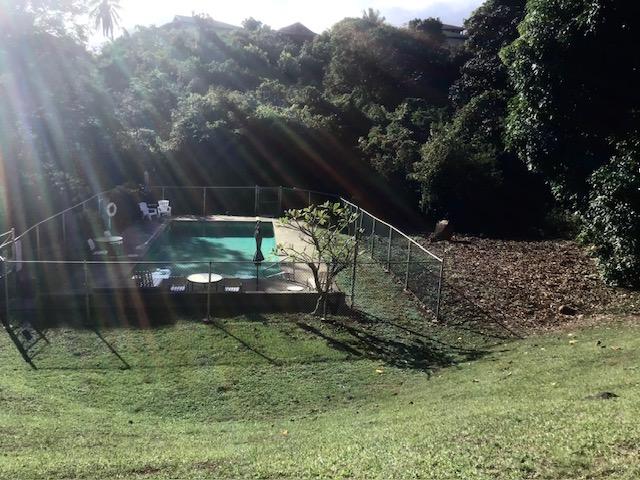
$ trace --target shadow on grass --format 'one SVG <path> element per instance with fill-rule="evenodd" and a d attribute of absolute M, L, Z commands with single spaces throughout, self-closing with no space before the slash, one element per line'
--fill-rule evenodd
<path fill-rule="evenodd" d="M 210 325 L 226 334 L 229 337 L 233 339 L 245 348 L 250 351 L 254 353 L 260 357 L 266 360 L 273 365 L 279 366 L 282 364 L 278 361 L 268 356 L 267 355 L 240 338 L 232 333 L 224 327 L 224 325 L 218 322 L 211 322 Z"/>
<path fill-rule="evenodd" d="M 282 323 L 292 323 L 306 334 L 319 338 L 330 348 L 351 357 L 377 360 L 396 367 L 419 370 L 429 373 L 433 370 L 481 358 L 489 352 L 493 344 L 518 337 L 510 328 L 451 287 L 446 288 L 445 301 L 440 322 L 434 322 L 412 297 L 407 296 L 394 284 L 389 285 L 389 278 L 385 284 L 377 285 L 367 282 L 373 293 L 362 302 L 364 310 L 349 310 L 324 321 L 306 314 L 279 314 L 266 316 L 258 312 L 240 315 L 226 314 L 215 315 L 219 319 L 211 323 L 211 328 L 219 331 L 243 348 L 272 365 L 287 365 L 287 352 L 275 358 L 267 353 L 260 343 L 245 335 L 239 336 L 228 324 L 236 319 L 240 322 L 257 323 L 290 337 L 287 327 L 277 326 Z M 158 306 L 135 316 L 111 314 L 95 315 L 93 325 L 81 325 L 80 329 L 95 332 L 102 343 L 124 368 L 130 368 L 129 363 L 115 348 L 120 344 L 107 341 L 100 331 L 107 333 L 111 330 L 152 330 L 175 325 L 178 320 L 200 322 L 200 315 L 186 317 L 171 309 L 163 309 Z M 68 316 L 64 324 L 71 327 Z M 193 365 L 199 365 L 198 360 L 193 359 Z M 328 352 L 326 358 L 334 358 Z M 291 336 L 290 342 L 298 341 Z M 138 365 L 133 368 L 146 368 Z"/>
<path fill-rule="evenodd" d="M 464 361 L 476 360 L 490 352 L 486 349 L 459 347 L 391 321 L 378 318 L 356 311 L 351 311 L 349 316 L 334 317 L 316 324 L 300 321 L 296 323 L 300 329 L 324 339 L 330 347 L 353 355 L 381 361 L 393 367 L 420 370 L 426 373 Z"/>
<path fill-rule="evenodd" d="M 164 347 L 161 352 L 156 351 L 155 341 L 151 342 L 154 349 L 145 353 L 144 346 L 140 346 L 137 339 L 128 345 L 121 334 L 129 332 L 133 335 L 139 335 L 145 331 L 154 336 L 163 331 L 168 332 L 179 323 L 196 325 L 203 323 L 200 315 L 188 318 L 165 313 L 166 319 L 147 326 L 125 323 L 118 325 L 107 322 L 96 322 L 96 324 L 76 324 L 72 326 L 66 324 L 59 327 L 69 337 L 64 341 L 60 342 L 68 354 L 69 359 L 86 357 L 87 363 L 71 361 L 67 364 L 35 366 L 39 370 L 90 370 L 165 369 L 202 366 L 199 355 L 207 355 L 207 351 L 202 349 L 203 345 L 196 342 L 187 344 L 192 353 L 189 361 L 179 361 L 150 365 L 140 364 L 140 359 L 147 355 L 154 355 L 161 353 L 166 357 L 181 356 L 183 344 L 179 342 L 173 351 L 171 343 Z M 229 338 L 241 348 L 275 366 L 287 364 L 287 358 L 277 359 L 264 352 L 259 341 L 253 342 L 251 338 L 243 338 L 233 331 L 226 322 L 238 319 L 238 324 L 249 323 L 259 323 L 281 333 L 285 331 L 281 328 L 284 322 L 271 322 L 269 318 L 257 313 L 240 316 L 221 316 L 205 325 L 213 330 L 221 332 L 222 336 L 215 336 L 211 341 L 218 341 L 224 337 Z M 105 351 L 96 350 L 94 343 L 90 348 L 90 353 L 77 353 L 86 349 L 92 335 L 99 341 L 98 345 L 106 347 Z M 117 360 L 116 364 L 106 362 L 104 352 L 109 352 L 110 357 Z M 228 361 L 216 361 L 209 364 L 235 364 L 230 356 Z M 120 337 L 117 341 L 108 340 L 109 333 L 114 333 Z M 46 360 L 47 354 L 45 350 L 39 352 L 40 360 Z M 106 328 L 97 327 L 98 323 L 109 323 Z M 189 328 L 178 335 L 189 335 Z M 103 364 L 97 367 L 94 361 L 98 361 Z M 125 350 L 127 354 L 121 354 L 119 350 Z M 127 356 L 133 360 L 133 365 L 129 362 Z M 61 356 L 55 360 L 62 360 Z M 180 340 L 177 336 L 175 340 Z"/>

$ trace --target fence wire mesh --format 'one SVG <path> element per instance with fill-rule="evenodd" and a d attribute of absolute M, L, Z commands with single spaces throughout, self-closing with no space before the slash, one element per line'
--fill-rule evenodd
<path fill-rule="evenodd" d="M 320 265 L 320 274 L 316 277 L 305 262 L 285 262 L 257 264 L 250 262 L 200 262 L 178 263 L 131 261 L 8 261 L 2 262 L 3 271 L 0 275 L 2 291 L 2 317 L 8 323 L 20 325 L 30 323 L 48 327 L 60 324 L 77 325 L 92 324 L 101 319 L 120 319 L 132 324 L 153 323 L 154 313 L 162 312 L 161 318 L 183 315 L 209 317 L 233 315 L 255 311 L 312 312 L 319 306 L 317 283 L 328 290 L 326 313 L 334 313 L 345 306 L 345 294 L 333 283 L 327 286 L 326 265 Z"/>
<path fill-rule="evenodd" d="M 105 207 L 114 197 L 111 192 L 103 192 L 47 219 L 30 228 L 1 250 L 2 256 L 13 261 L 7 289 L 11 300 L 9 306 L 18 311 L 42 307 L 45 301 L 52 304 L 65 303 L 81 317 L 86 316 L 86 291 L 92 293 L 92 306 L 107 302 L 108 292 L 123 291 L 122 298 L 108 301 L 135 306 L 136 295 L 131 296 L 125 292 L 143 290 L 145 294 L 160 291 L 164 294 L 193 293 L 206 293 L 193 288 L 186 279 L 191 273 L 207 273 L 209 262 L 173 263 L 165 265 L 146 264 L 143 252 L 137 260 L 138 252 L 125 242 L 123 247 L 109 248 L 103 262 L 94 262 L 96 250 L 102 245 L 89 245 L 87 240 L 105 235 L 108 223 Z M 357 218 L 342 233 L 357 238 L 358 258 L 341 273 L 341 293 L 349 297 L 347 303 L 357 306 L 363 291 L 359 283 L 365 276 L 359 275 L 359 269 L 379 271 L 381 275 L 389 275 L 436 315 L 439 311 L 442 269 L 442 261 L 402 232 L 341 197 L 320 192 L 284 187 L 177 187 L 162 186 L 149 188 L 145 194 L 150 203 L 168 199 L 173 216 L 231 215 L 279 217 L 288 209 L 320 204 L 327 201 L 340 202 Z M 281 261 L 276 265 L 259 265 L 257 276 L 253 262 L 214 262 L 213 272 L 219 271 L 223 278 L 241 279 L 227 291 L 259 291 L 251 284 L 257 280 L 270 288 L 285 292 L 290 285 L 310 292 L 310 272 L 306 265 Z M 156 222 L 141 219 L 135 203 L 134 208 L 138 215 L 130 221 L 143 226 L 143 240 L 152 241 Z M 62 302 L 56 295 L 69 296 Z M 26 259 L 42 262 L 21 262 Z"/>
<path fill-rule="evenodd" d="M 411 292 L 419 302 L 437 316 L 439 312 L 443 260 L 429 252 L 415 241 L 391 225 L 373 216 L 367 212 L 343 200 L 345 204 L 359 212 L 359 216 L 353 228 L 359 228 L 359 249 L 358 263 L 364 266 L 371 261 L 382 268 L 384 272 L 392 275 L 396 281 L 402 284 L 405 290 Z M 356 303 L 356 299 L 352 299 L 352 303 Z"/>

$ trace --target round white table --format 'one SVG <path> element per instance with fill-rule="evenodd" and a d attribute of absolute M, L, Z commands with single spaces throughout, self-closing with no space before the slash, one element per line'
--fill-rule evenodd
<path fill-rule="evenodd" d="M 94 238 L 94 241 L 98 244 L 102 245 L 107 252 L 109 256 L 114 257 L 119 257 L 124 255 L 123 240 L 123 236 L 115 236 L 103 236 Z"/>
<path fill-rule="evenodd" d="M 305 289 L 303 286 L 297 285 L 291 285 L 286 287 L 287 291 L 296 292 L 300 292 L 304 290 Z"/>
<path fill-rule="evenodd" d="M 192 274 L 187 277 L 187 281 L 192 284 L 196 284 L 205 286 L 208 284 L 214 284 L 221 281 L 223 278 L 221 275 L 214 273 L 209 274 L 205 272 L 206 273 L 196 273 Z"/>
<path fill-rule="evenodd" d="M 122 236 L 103 236 L 101 237 L 97 237 L 94 239 L 96 243 L 115 244 L 120 244 L 124 241 Z"/>

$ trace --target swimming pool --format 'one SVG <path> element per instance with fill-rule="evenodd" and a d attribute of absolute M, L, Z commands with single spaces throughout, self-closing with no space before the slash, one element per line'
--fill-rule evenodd
<path fill-rule="evenodd" d="M 213 262 L 212 271 L 228 278 L 256 278 L 256 268 L 252 262 L 256 247 L 254 235 L 255 222 L 245 221 L 203 221 L 173 220 L 167 226 L 152 243 L 137 270 L 144 268 L 144 261 L 161 262 L 147 269 L 154 271 L 154 277 L 187 276 L 193 273 L 208 271 L 208 265 L 195 262 Z M 263 238 L 261 249 L 265 259 L 261 265 L 260 278 L 275 276 L 281 273 L 278 263 L 280 258 L 275 254 L 276 241 L 272 222 L 262 221 L 260 225 Z"/>

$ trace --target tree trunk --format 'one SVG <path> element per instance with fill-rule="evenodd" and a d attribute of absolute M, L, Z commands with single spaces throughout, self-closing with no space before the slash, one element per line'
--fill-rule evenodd
<path fill-rule="evenodd" d="M 318 291 L 319 295 L 314 309 L 311 315 L 317 316 L 321 315 L 323 320 L 326 318 L 326 310 L 327 304 L 328 292 L 324 291 Z"/>

